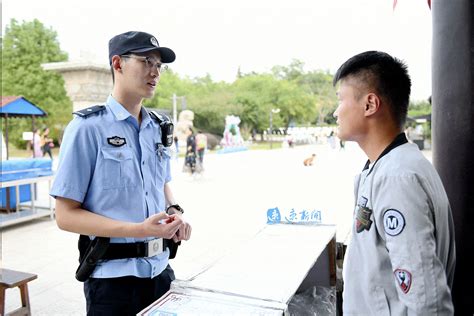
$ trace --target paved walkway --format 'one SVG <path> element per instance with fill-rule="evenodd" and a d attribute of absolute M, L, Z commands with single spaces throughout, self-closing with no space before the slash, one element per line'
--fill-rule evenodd
<path fill-rule="evenodd" d="M 326 145 L 299 146 L 293 149 L 281 149 L 269 151 L 248 151 L 229 154 L 212 154 L 205 157 L 205 174 L 193 178 L 181 172 L 182 159 L 173 162 L 174 179 L 172 183 L 176 198 L 186 211 L 186 216 L 193 226 L 192 239 L 181 246 L 177 258 L 172 261 L 177 278 L 184 279 L 189 278 L 211 264 L 240 242 L 248 239 L 266 224 L 266 209 L 277 206 L 312 207 L 323 210 L 323 220 L 338 223 L 338 240 L 344 239 L 350 226 L 353 198 L 353 177 L 362 168 L 366 157 L 354 143 L 347 143 L 345 151 L 332 150 Z M 2 233 L 2 267 L 38 274 L 38 278 L 30 283 L 30 298 L 34 315 L 85 315 L 85 302 L 82 291 L 82 283 L 76 281 L 74 275 L 77 264 L 77 235 L 59 230 L 54 221 L 45 218 L 4 229 Z M 18 290 L 7 290 L 6 312 L 11 311 L 20 303 Z M 314 167 L 304 167 L 302 161 L 313 152 L 317 154 Z M 47 195 L 47 189 L 43 187 L 38 190 L 43 198 Z"/>

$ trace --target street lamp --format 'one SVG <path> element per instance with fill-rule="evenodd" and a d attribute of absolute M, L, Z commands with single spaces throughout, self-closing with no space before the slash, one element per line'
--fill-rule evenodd
<path fill-rule="evenodd" d="M 272 149 L 272 142 L 273 138 L 272 136 L 273 114 L 274 113 L 276 114 L 280 112 L 280 109 L 278 108 L 272 108 L 270 112 L 270 139 L 270 149 Z"/>
<path fill-rule="evenodd" d="M 173 94 L 172 98 L 173 102 L 173 122 L 176 126 L 177 124 L 177 99 L 181 99 L 182 107 L 182 111 L 186 109 L 186 97 L 184 96 L 176 96 L 176 94 Z"/>

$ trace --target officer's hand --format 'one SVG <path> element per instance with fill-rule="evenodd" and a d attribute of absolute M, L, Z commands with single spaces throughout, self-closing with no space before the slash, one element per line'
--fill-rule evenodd
<path fill-rule="evenodd" d="M 173 236 L 173 240 L 176 242 L 183 240 L 189 240 L 191 235 L 192 228 L 190 224 L 184 220 L 181 214 L 177 213 L 173 215 L 176 216 L 180 218 L 182 222 L 175 236 Z"/>
<path fill-rule="evenodd" d="M 143 223 L 148 236 L 163 237 L 161 238 L 170 239 L 175 236 L 179 229 L 182 224 L 182 220 L 175 215 L 168 215 L 164 212 L 153 215 L 146 219 Z"/>

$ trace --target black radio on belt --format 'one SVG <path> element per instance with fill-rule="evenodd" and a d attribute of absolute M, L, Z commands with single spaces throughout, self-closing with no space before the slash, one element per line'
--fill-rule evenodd
<path fill-rule="evenodd" d="M 159 123 L 161 131 L 161 138 L 162 144 L 166 147 L 170 147 L 173 143 L 173 139 L 174 125 L 168 117 L 155 111 L 149 111 L 150 115 Z"/>

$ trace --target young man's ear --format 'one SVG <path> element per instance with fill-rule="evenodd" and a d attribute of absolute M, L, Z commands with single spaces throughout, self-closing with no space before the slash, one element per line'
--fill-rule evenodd
<path fill-rule="evenodd" d="M 365 116 L 370 116 L 376 113 L 380 108 L 380 99 L 377 95 L 373 93 L 369 93 L 366 97 L 365 114 Z"/>
<path fill-rule="evenodd" d="M 121 71 L 121 65 L 122 59 L 117 55 L 116 55 L 112 57 L 112 68 L 116 71 Z"/>

